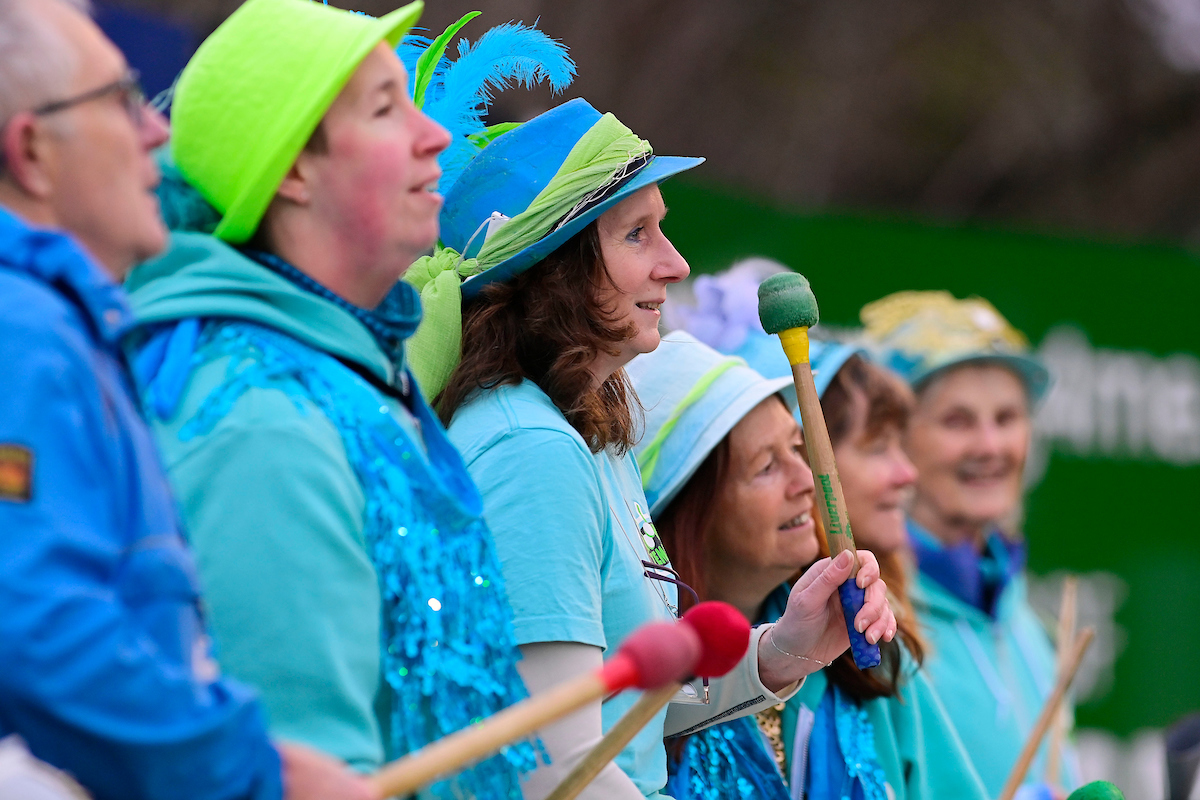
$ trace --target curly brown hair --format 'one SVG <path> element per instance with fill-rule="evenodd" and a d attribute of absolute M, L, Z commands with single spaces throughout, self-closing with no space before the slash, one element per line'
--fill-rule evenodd
<path fill-rule="evenodd" d="M 508 281 L 489 284 L 463 310 L 462 357 L 434 404 L 445 425 L 474 392 L 531 380 L 546 394 L 595 453 L 609 447 L 622 457 L 636 441 L 640 404 L 623 368 L 618 370 L 597 387 L 590 368 L 600 354 L 619 355 L 618 345 L 634 336 L 636 326 L 613 319 L 613 310 L 600 301 L 601 292 L 613 286 L 602 256 L 597 225 L 594 221 L 531 269 Z"/>

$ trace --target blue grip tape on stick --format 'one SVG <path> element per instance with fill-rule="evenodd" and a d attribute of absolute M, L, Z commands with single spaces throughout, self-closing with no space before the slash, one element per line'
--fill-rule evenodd
<path fill-rule="evenodd" d="M 856 665 L 860 670 L 877 666 L 882 662 L 879 644 L 869 644 L 864 634 L 855 630 L 854 621 L 865 602 L 865 590 L 857 586 L 855 578 L 851 577 L 840 586 L 838 592 L 843 610 L 852 653 Z"/>

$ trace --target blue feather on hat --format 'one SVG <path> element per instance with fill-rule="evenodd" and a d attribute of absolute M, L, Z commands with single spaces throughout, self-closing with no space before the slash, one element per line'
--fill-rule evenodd
<path fill-rule="evenodd" d="M 452 134 L 452 142 L 439 159 L 443 172 L 438 190 L 444 194 L 454 183 L 460 173 L 488 141 L 513 126 L 494 126 L 490 136 L 483 120 L 494 97 L 493 93 L 515 85 L 530 88 L 545 81 L 556 94 L 570 85 L 575 75 L 575 65 L 565 46 L 534 27 L 517 22 L 506 23 L 490 29 L 473 44 L 464 38 L 458 42 L 458 59 L 452 60 L 443 54 L 453 34 L 479 12 L 474 12 L 461 19 L 435 40 L 411 35 L 406 37 L 396 50 L 410 73 L 410 89 L 417 105 Z"/>

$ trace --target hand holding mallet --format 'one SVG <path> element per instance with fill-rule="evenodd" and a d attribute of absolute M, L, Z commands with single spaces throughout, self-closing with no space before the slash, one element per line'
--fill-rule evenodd
<path fill-rule="evenodd" d="M 758 288 L 760 322 L 768 334 L 778 334 L 792 369 L 810 462 L 816 484 L 817 501 L 831 556 L 835 558 L 844 550 L 849 550 L 855 557 L 850 577 L 838 588 L 855 665 L 862 669 L 878 666 L 881 660 L 879 645 L 868 643 L 865 635 L 855 630 L 854 619 L 864 605 L 865 593 L 856 583 L 859 564 L 833 452 L 809 361 L 808 329 L 820 320 L 815 297 L 806 278 L 798 273 L 780 273 L 765 280 Z"/>

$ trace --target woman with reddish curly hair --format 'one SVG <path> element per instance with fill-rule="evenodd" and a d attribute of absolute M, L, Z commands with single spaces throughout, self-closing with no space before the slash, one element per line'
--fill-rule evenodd
<path fill-rule="evenodd" d="M 524 679 L 534 694 L 600 665 L 604 655 L 645 622 L 673 618 L 679 602 L 669 561 L 657 537 L 631 450 L 638 436 L 641 408 L 622 368 L 638 354 L 653 351 L 659 344 L 658 323 L 667 285 L 686 278 L 688 266 L 660 229 L 666 210 L 657 184 L 671 175 L 699 164 L 701 160 L 655 156 L 650 146 L 613 117 L 575 99 L 503 134 L 479 152 L 448 190 L 442 220 L 442 247 L 415 268 L 429 301 L 428 348 L 413 346 L 414 370 L 435 403 L 482 494 L 512 608 Z M 849 573 L 849 566 L 825 564 L 795 596 L 795 611 L 753 635 L 749 653 L 730 675 L 713 683 L 710 703 L 672 705 L 649 724 L 583 794 L 589 798 L 655 797 L 667 780 L 663 732 L 705 727 L 715 717 L 743 714 L 790 697 L 811 666 L 780 654 L 779 646 L 834 658 L 849 645 L 840 610 L 828 600 Z M 540 731 L 552 759 L 525 784 L 526 797 L 543 797 L 636 700 L 629 692 Z M 874 559 L 866 558 L 861 574 L 869 597 L 859 623 L 873 641 L 891 637 L 895 624 Z"/>

